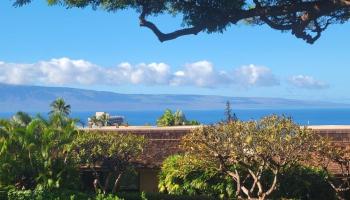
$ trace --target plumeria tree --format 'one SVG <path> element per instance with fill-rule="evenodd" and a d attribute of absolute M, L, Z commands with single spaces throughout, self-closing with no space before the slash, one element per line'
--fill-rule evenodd
<path fill-rule="evenodd" d="M 202 127 L 196 129 L 183 138 L 183 149 L 190 155 L 202 160 L 207 165 L 211 165 L 215 166 L 217 170 L 227 174 L 236 183 L 236 195 L 238 199 L 256 199 L 263 200 L 269 197 L 275 191 L 278 186 L 279 179 L 278 178 L 282 170 L 307 159 L 314 147 L 315 139 L 311 131 L 305 127 L 301 127 L 293 122 L 290 118 L 275 116 L 269 116 L 257 121 L 251 121 L 247 122 L 237 121 L 233 121 L 228 123 Z"/>
<path fill-rule="evenodd" d="M 110 190 L 113 194 L 117 191 L 122 176 L 129 166 L 131 168 L 131 160 L 136 159 L 142 152 L 146 141 L 144 137 L 131 134 L 122 134 L 95 132 L 82 132 L 76 139 L 73 144 L 75 158 L 79 161 L 80 165 L 91 170 L 95 176 L 93 184 L 96 190 L 102 190 L 105 194 Z M 105 168 L 108 172 L 102 184 L 100 177 L 101 174 L 100 168 Z M 113 186 L 110 188 L 111 182 Z"/>
<path fill-rule="evenodd" d="M 322 167 L 327 174 L 326 179 L 336 193 L 338 199 L 343 200 L 347 199 L 346 192 L 350 192 L 350 150 L 344 146 L 331 142 L 330 138 L 322 138 L 320 137 L 317 145 L 316 158 L 316 166 Z"/>

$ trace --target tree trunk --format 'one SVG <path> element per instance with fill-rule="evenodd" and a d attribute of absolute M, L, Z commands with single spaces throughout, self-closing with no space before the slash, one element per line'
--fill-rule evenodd
<path fill-rule="evenodd" d="M 99 190 L 100 189 L 102 189 L 104 194 L 106 193 L 106 192 L 102 186 L 100 182 L 98 173 L 97 172 L 94 168 L 95 167 L 90 167 L 90 168 L 93 172 L 94 179 L 93 184 L 96 194 Z"/>
<path fill-rule="evenodd" d="M 122 176 L 124 172 L 125 171 L 121 171 L 118 175 L 115 181 L 112 191 L 113 194 L 116 192 L 119 186 L 120 181 Z"/>
<path fill-rule="evenodd" d="M 107 192 L 109 188 L 110 179 L 112 175 L 111 171 L 110 173 L 109 171 L 105 181 L 103 190 Z"/>

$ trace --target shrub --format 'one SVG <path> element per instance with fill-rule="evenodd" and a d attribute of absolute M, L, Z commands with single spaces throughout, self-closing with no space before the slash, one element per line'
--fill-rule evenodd
<path fill-rule="evenodd" d="M 0 198 L 2 200 L 62 200 L 216 200 L 212 198 L 200 196 L 176 195 L 163 194 L 155 193 L 149 193 L 127 192 L 119 193 L 116 195 L 98 193 L 100 194 L 90 194 L 82 193 L 77 191 L 63 190 L 43 190 L 39 189 L 33 190 L 21 190 L 12 189 L 8 193 L 4 198 Z"/>
<path fill-rule="evenodd" d="M 131 160 L 137 158 L 141 154 L 146 143 L 145 137 L 132 134 L 117 134 L 97 132 L 83 132 L 77 136 L 72 146 L 73 150 L 73 154 L 76 159 L 82 166 L 86 166 L 94 172 L 94 178 L 93 182 L 96 182 L 95 189 L 100 189 L 105 193 L 111 191 L 115 193 L 118 189 L 120 185 L 120 181 L 125 172 L 132 167 Z M 108 169 L 108 173 L 105 180 L 101 180 L 100 175 L 95 168 L 101 166 Z M 111 188 L 111 183 L 114 183 Z"/>
<path fill-rule="evenodd" d="M 69 146 L 74 139 L 77 132 L 75 125 L 75 120 L 62 116 L 55 115 L 46 120 L 40 117 L 30 119 L 23 113 L 18 113 L 10 120 L 0 120 L 0 145 L 1 149 L 0 154 L 0 185 L 7 186 L 15 186 L 18 188 L 32 189 L 39 185 L 43 185 L 50 188 L 69 187 L 77 185 L 77 172 L 74 161 L 71 156 Z M 21 121 L 21 116 L 26 119 Z"/>
<path fill-rule="evenodd" d="M 297 165 L 290 168 L 284 171 L 279 178 L 280 178 L 280 184 L 277 190 L 273 195 L 273 199 L 280 199 L 284 198 L 291 199 L 299 199 L 304 200 L 308 199 L 321 200 L 331 200 L 336 199 L 335 194 L 331 187 L 326 180 L 326 175 L 325 171 L 315 168 L 308 167 Z"/>
<path fill-rule="evenodd" d="M 195 120 L 187 120 L 185 115 L 182 110 L 177 110 L 177 111 L 173 113 L 170 109 L 166 109 L 161 117 L 158 118 L 156 123 L 158 127 L 159 126 L 173 126 L 192 125 L 197 125 L 201 124 L 197 121 Z"/>
<path fill-rule="evenodd" d="M 7 194 L 7 199 L 10 200 L 87 200 L 94 196 L 85 193 L 82 193 L 77 191 L 65 190 L 48 190 L 41 188 L 43 187 L 39 187 L 34 190 L 26 190 L 10 189 Z"/>
<path fill-rule="evenodd" d="M 180 155 L 175 155 L 167 158 L 163 163 L 159 178 L 159 188 L 161 192 L 165 192 L 170 194 L 183 195 L 204 195 L 219 198 L 230 198 L 234 200 L 235 186 L 230 178 L 211 168 L 208 165 L 204 167 L 195 163 L 202 162 L 194 160 L 196 159 Z M 336 199 L 335 193 L 325 179 L 326 178 L 326 174 L 323 170 L 299 165 L 295 165 L 282 171 L 279 177 L 279 183 L 276 190 L 270 198 L 278 200 L 277 199 L 324 200 L 331 200 Z M 263 178 L 265 182 L 270 182 L 273 177 L 268 171 Z"/>
<path fill-rule="evenodd" d="M 164 161 L 162 167 L 161 172 L 159 176 L 159 188 L 161 192 L 166 192 L 170 194 L 183 195 L 189 195 L 193 196 L 198 195 L 202 195 L 214 197 L 219 198 L 233 198 L 235 190 L 233 181 L 229 178 L 216 170 L 209 167 L 204 169 L 199 165 L 197 165 L 199 161 L 193 162 L 195 159 L 180 155 L 174 155 L 176 156 L 171 156 Z"/>

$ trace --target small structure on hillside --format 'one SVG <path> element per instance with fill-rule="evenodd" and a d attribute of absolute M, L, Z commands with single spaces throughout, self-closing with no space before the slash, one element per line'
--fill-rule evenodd
<path fill-rule="evenodd" d="M 97 112 L 96 111 L 95 116 L 89 117 L 88 120 L 89 127 L 96 126 L 119 126 L 123 124 L 124 122 L 124 116 L 111 116 L 109 113 L 105 112 Z"/>

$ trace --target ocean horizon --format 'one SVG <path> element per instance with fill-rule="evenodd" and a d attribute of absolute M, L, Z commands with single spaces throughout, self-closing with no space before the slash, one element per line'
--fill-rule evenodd
<path fill-rule="evenodd" d="M 350 108 L 330 108 L 310 109 L 306 108 L 304 109 L 237 109 L 233 111 L 239 119 L 244 121 L 251 120 L 257 120 L 265 116 L 274 114 L 287 116 L 292 118 L 297 123 L 301 125 L 350 125 Z M 161 116 L 164 111 L 156 110 L 151 110 L 147 111 L 104 111 L 114 115 L 124 116 L 129 125 L 155 125 L 157 119 Z M 183 110 L 187 119 L 190 120 L 196 120 L 203 124 L 212 124 L 224 120 L 224 110 Z M 95 114 L 95 111 L 74 112 L 73 110 L 71 117 L 79 119 L 85 126 L 87 123 L 87 118 Z M 0 118 L 9 118 L 16 112 L 0 112 Z M 44 112 L 29 112 L 30 115 L 34 116 L 39 114 L 45 117 L 48 114 Z"/>

